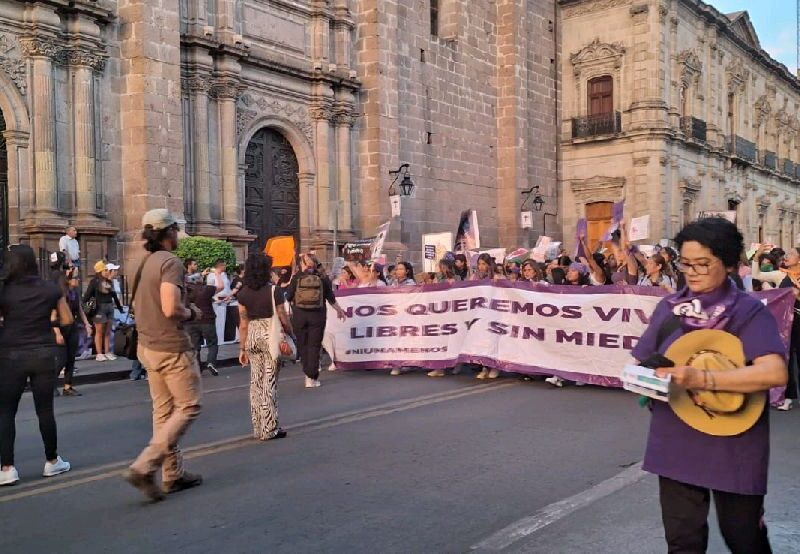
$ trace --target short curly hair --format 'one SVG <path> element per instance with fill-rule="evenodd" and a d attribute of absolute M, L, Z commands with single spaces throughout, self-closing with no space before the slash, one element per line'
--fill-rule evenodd
<path fill-rule="evenodd" d="M 737 266 L 744 251 L 744 238 L 736 225 L 723 218 L 716 217 L 701 219 L 688 224 L 676 235 L 675 240 L 679 250 L 685 242 L 696 242 L 707 248 L 729 268 Z"/>

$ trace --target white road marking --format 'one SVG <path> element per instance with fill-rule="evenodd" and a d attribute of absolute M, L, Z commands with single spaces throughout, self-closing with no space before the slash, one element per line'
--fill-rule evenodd
<path fill-rule="evenodd" d="M 516 386 L 518 382 L 506 382 L 478 384 L 463 388 L 424 395 L 408 399 L 398 400 L 358 410 L 340 413 L 303 422 L 286 428 L 291 437 L 345 424 L 352 423 L 469 396 Z M 15 493 L 0 495 L 0 503 L 3 503 L 65 489 L 118 476 L 121 470 L 127 467 L 131 461 L 123 461 L 70 472 L 58 477 L 56 483 L 49 480 L 14 486 Z M 183 449 L 184 459 L 192 459 L 249 446 L 254 446 L 262 443 L 253 439 L 252 435 L 248 434 Z"/>
<path fill-rule="evenodd" d="M 641 463 L 638 463 L 606 480 L 590 488 L 575 495 L 549 505 L 530 516 L 523 518 L 500 530 L 473 546 L 470 550 L 485 551 L 502 551 L 518 541 L 565 517 L 574 512 L 639 481 L 649 474 L 641 470 Z"/>

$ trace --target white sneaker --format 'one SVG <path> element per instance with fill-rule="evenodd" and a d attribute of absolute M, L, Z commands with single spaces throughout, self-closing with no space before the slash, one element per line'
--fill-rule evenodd
<path fill-rule="evenodd" d="M 395 368 L 391 370 L 390 375 L 393 376 L 398 376 L 402 373 L 400 368 Z"/>
<path fill-rule="evenodd" d="M 107 360 L 113 361 L 118 359 L 117 356 L 112 353 L 108 353 L 105 355 Z"/>
<path fill-rule="evenodd" d="M 81 355 L 76 358 L 76 360 L 87 360 L 91 358 L 92 356 L 91 351 L 92 350 L 88 349 L 82 352 Z"/>
<path fill-rule="evenodd" d="M 500 375 L 500 371 L 496 369 L 493 369 L 489 371 L 487 378 L 490 379 L 495 379 Z"/>
<path fill-rule="evenodd" d="M 10 469 L 4 471 L 0 470 L 0 486 L 7 486 L 15 484 L 19 481 L 19 475 L 15 467 L 11 466 Z"/>
<path fill-rule="evenodd" d="M 96 358 L 94 359 L 98 362 L 102 362 L 107 361 L 108 358 L 103 354 L 97 354 Z"/>
<path fill-rule="evenodd" d="M 320 387 L 321 385 L 320 381 L 318 379 L 314 379 L 307 377 L 305 379 L 305 388 L 313 388 Z"/>
<path fill-rule="evenodd" d="M 476 376 L 477 379 L 486 379 L 489 374 L 489 371 L 485 368 L 481 370 Z"/>
<path fill-rule="evenodd" d="M 563 387 L 563 385 L 564 381 L 560 378 L 556 376 L 553 376 L 546 379 L 544 381 L 556 387 Z"/>
<path fill-rule="evenodd" d="M 442 369 L 437 369 L 431 371 L 427 373 L 427 376 L 432 377 L 444 377 L 446 372 Z"/>
<path fill-rule="evenodd" d="M 43 476 L 46 477 L 50 477 L 54 476 L 70 471 L 71 467 L 70 463 L 65 461 L 59 456 L 58 456 L 55 463 L 47 462 L 44 467 Z"/>
<path fill-rule="evenodd" d="M 792 409 L 792 405 L 793 405 L 792 399 L 785 399 L 781 405 L 777 407 L 778 410 L 783 411 L 788 411 Z"/>

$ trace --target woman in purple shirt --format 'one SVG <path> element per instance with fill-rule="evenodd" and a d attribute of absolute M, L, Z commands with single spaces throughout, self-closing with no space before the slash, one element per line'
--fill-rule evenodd
<path fill-rule="evenodd" d="M 662 517 L 669 552 L 705 552 L 707 548 L 709 501 L 713 494 L 720 529 L 728 548 L 735 553 L 771 553 L 763 518 L 769 456 L 769 411 L 765 410 L 753 427 L 736 436 L 712 436 L 694 429 L 678 418 L 667 403 L 654 402 L 643 469 L 659 476 Z M 764 392 L 787 383 L 786 348 L 780 337 L 776 321 L 760 301 L 739 290 L 728 278 L 728 271 L 737 264 L 744 248 L 742 236 L 734 224 L 720 218 L 709 218 L 690 223 L 674 238 L 680 250 L 678 268 L 685 275 L 687 288 L 662 300 L 656 308 L 648 328 L 633 351 L 634 357 L 649 366 L 648 358 L 664 353 L 671 344 L 685 333 L 700 329 L 720 329 L 735 335 L 742 341 L 748 365 L 735 370 L 707 372 L 686 366 L 658 369 L 659 375 L 671 374 L 674 384 L 692 390 L 714 390 L 745 393 Z"/>

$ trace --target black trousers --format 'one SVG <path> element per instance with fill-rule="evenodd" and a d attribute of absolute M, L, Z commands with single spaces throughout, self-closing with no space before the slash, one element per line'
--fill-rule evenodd
<path fill-rule="evenodd" d="M 296 337 L 298 353 L 301 359 L 303 371 L 307 377 L 314 379 L 319 378 L 319 366 L 322 342 L 326 324 L 326 311 L 322 310 L 306 310 L 299 308 L 294 308 L 292 316 L 292 326 Z"/>
<path fill-rule="evenodd" d="M 188 333 L 192 342 L 197 355 L 198 364 L 201 361 L 200 357 L 203 340 L 206 342 L 208 349 L 206 363 L 216 366 L 217 362 L 219 346 L 218 345 L 218 337 L 216 331 L 216 325 L 213 321 L 209 323 L 191 323 L 184 326 Z"/>
<path fill-rule="evenodd" d="M 75 368 L 75 359 L 79 348 L 81 328 L 76 324 L 61 328 L 65 341 L 64 384 L 71 386 Z"/>
<path fill-rule="evenodd" d="M 659 481 L 662 517 L 669 554 L 703 554 L 707 551 L 709 530 L 707 522 L 712 491 L 721 533 L 729 550 L 734 554 L 768 554 L 772 552 L 768 539 L 766 526 L 763 521 L 764 496 L 746 495 L 716 491 L 683 483 L 660 476 Z"/>
<path fill-rule="evenodd" d="M 57 457 L 57 431 L 53 407 L 53 394 L 56 384 L 57 375 L 63 362 L 63 347 L 48 347 L 37 349 L 16 350 L 0 353 L 0 466 L 14 465 L 15 418 L 22 395 L 26 385 L 30 381 L 31 388 L 47 461 Z"/>

